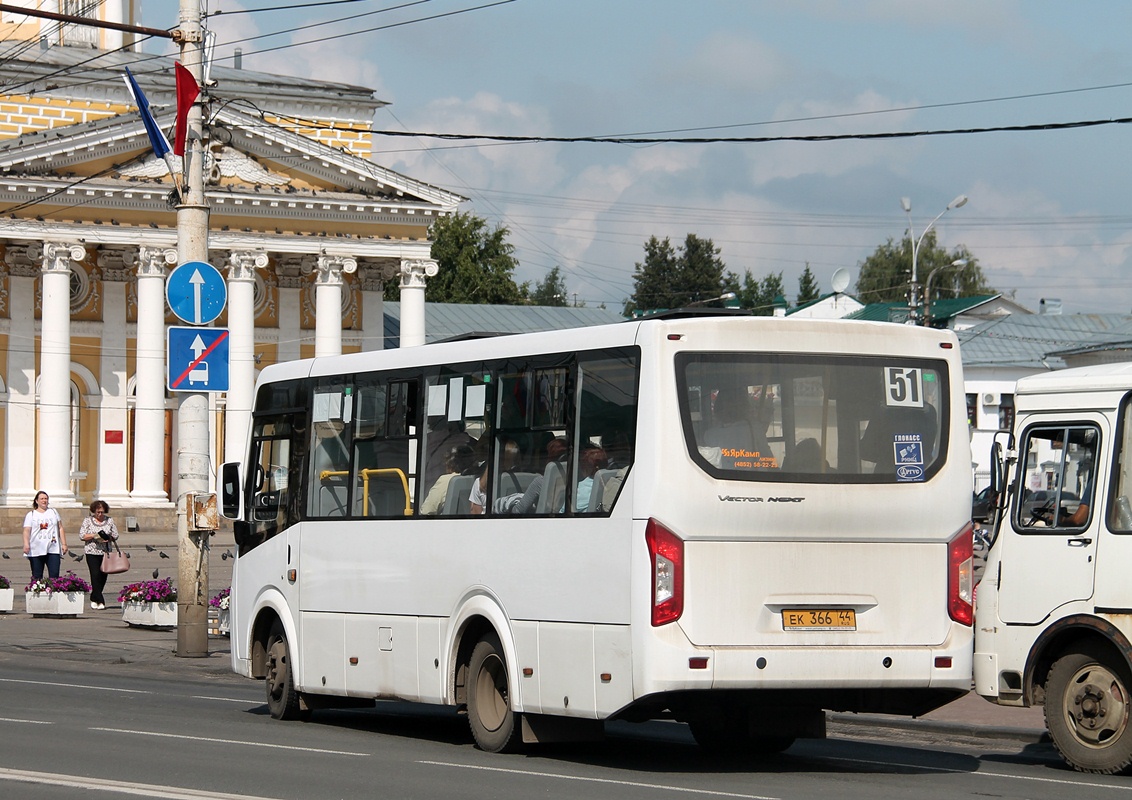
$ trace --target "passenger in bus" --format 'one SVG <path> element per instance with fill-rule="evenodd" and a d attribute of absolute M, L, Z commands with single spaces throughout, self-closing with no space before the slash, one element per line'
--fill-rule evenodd
<path fill-rule="evenodd" d="M 541 469 L 524 492 L 498 497 L 492 507 L 495 514 L 529 514 L 535 512 L 544 487 L 546 468 L 552 464 L 557 464 L 564 472 L 565 468 L 565 459 L 570 454 L 568 438 L 559 436 L 552 439 L 546 445 L 546 460 Z"/>
<path fill-rule="evenodd" d="M 713 425 L 704 432 L 701 447 L 721 449 L 718 466 L 726 468 L 776 468 L 777 465 L 765 434 L 766 421 L 758 420 L 752 409 L 746 389 L 742 387 L 718 389 L 713 406 Z"/>
<path fill-rule="evenodd" d="M 446 472 L 438 478 L 427 494 L 421 505 L 421 514 L 430 516 L 439 514 L 444 504 L 449 484 L 453 478 L 461 474 L 471 466 L 474 460 L 474 452 L 471 447 L 466 444 L 460 444 L 451 448 L 445 460 Z"/>
<path fill-rule="evenodd" d="M 492 473 L 490 458 L 484 462 L 482 470 L 474 482 L 469 497 L 470 513 L 474 515 L 487 514 L 487 489 L 491 485 Z M 502 439 L 499 443 L 499 475 L 506 475 L 512 472 L 517 467 L 521 457 L 520 448 L 514 440 L 508 439 Z"/>
<path fill-rule="evenodd" d="M 598 470 L 604 468 L 607 462 L 607 457 L 604 449 L 591 441 L 587 441 L 582 446 L 578 463 L 578 473 L 580 477 L 576 491 L 574 508 L 578 511 L 588 511 L 595 475 Z"/>
<path fill-rule="evenodd" d="M 822 458 L 821 446 L 816 438 L 810 437 L 800 441 L 796 444 L 792 454 L 788 454 L 783 463 L 783 470 L 789 472 L 797 472 L 805 474 L 823 474 L 830 471 L 829 463 Z"/>
<path fill-rule="evenodd" d="M 430 418 L 430 428 L 427 435 L 427 443 L 429 454 L 426 460 L 423 481 L 423 485 L 432 487 L 435 481 L 445 473 L 447 458 L 454 448 L 461 445 L 473 446 L 475 441 L 463 428 L 460 423 L 448 421 L 444 416 L 435 416 Z"/>

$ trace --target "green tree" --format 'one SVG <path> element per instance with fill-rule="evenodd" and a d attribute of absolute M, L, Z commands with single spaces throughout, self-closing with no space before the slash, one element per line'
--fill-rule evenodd
<path fill-rule="evenodd" d="M 923 289 L 933 270 L 949 267 L 955 260 L 964 259 L 968 260 L 967 266 L 941 269 L 933 280 L 932 290 L 933 298 L 965 296 L 994 293 L 994 289 L 989 286 L 977 260 L 964 245 L 950 252 L 937 244 L 936 233 L 933 229 L 924 238 L 917 252 L 917 279 Z M 865 303 L 907 301 L 911 279 L 912 253 L 911 239 L 905 236 L 898 244 L 891 237 L 858 265 L 859 274 L 856 286 L 856 296 Z"/>
<path fill-rule="evenodd" d="M 807 261 L 803 273 L 799 276 L 798 291 L 796 303 L 799 306 L 817 299 L 820 297 L 820 289 Z"/>
<path fill-rule="evenodd" d="M 766 275 L 758 285 L 758 292 L 755 302 L 751 307 L 756 315 L 770 316 L 774 314 L 775 306 L 784 302 L 785 291 L 782 272 Z"/>
<path fill-rule="evenodd" d="M 530 294 L 529 283 L 516 284 L 512 276 L 519 263 L 513 254 L 515 248 L 507 241 L 508 229 L 500 225 L 490 230 L 486 220 L 471 213 L 457 213 L 434 222 L 430 230 L 432 241 L 431 255 L 438 263 L 438 273 L 426 282 L 425 299 L 429 302 L 480 304 L 515 304 L 527 300 Z M 399 300 L 399 288 L 391 281 L 386 287 L 385 298 Z"/>
<path fill-rule="evenodd" d="M 567 306 L 568 290 L 559 266 L 554 266 L 546 275 L 543 280 L 536 285 L 530 296 L 532 304 L 543 306 Z"/>
<path fill-rule="evenodd" d="M 656 309 L 677 308 L 689 303 L 716 297 L 723 293 L 724 279 L 724 265 L 719 256 L 720 251 L 710 239 L 702 239 L 694 234 L 688 234 L 683 244 L 674 247 L 668 237 L 660 241 L 653 235 L 645 244 L 645 260 L 635 264 L 634 279 L 634 292 L 625 305 L 625 314 Z"/>

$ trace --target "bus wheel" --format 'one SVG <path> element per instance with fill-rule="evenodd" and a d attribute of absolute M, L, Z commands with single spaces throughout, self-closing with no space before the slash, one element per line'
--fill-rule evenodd
<path fill-rule="evenodd" d="M 520 730 L 519 717 L 510 706 L 508 674 L 501 644 L 496 636 L 488 635 L 481 639 L 474 648 L 470 658 L 467 697 L 467 709 L 470 728 L 478 748 L 488 752 L 510 752 L 518 748 L 520 741 L 518 734 Z"/>
<path fill-rule="evenodd" d="M 289 662 L 288 642 L 282 626 L 277 623 L 272 628 L 267 640 L 267 666 L 265 680 L 267 703 L 270 714 L 274 719 L 287 720 L 297 719 L 302 715 L 299 699 L 299 693 L 295 690 Z"/>
<path fill-rule="evenodd" d="M 1054 745 L 1065 760 L 1077 770 L 1090 773 L 1111 774 L 1127 771 L 1132 762 L 1132 732 L 1130 728 L 1130 708 L 1129 689 L 1132 684 L 1127 666 L 1115 655 L 1099 648 L 1087 648 L 1080 652 L 1071 652 L 1058 659 L 1050 671 L 1047 686 L 1045 710 L 1046 723 Z"/>

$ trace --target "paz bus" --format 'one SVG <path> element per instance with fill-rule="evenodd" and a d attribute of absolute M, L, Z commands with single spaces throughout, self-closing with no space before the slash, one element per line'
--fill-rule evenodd
<path fill-rule="evenodd" d="M 1015 390 L 1014 430 L 999 433 L 992 454 L 993 540 L 977 595 L 974 671 L 976 692 L 1004 706 L 1043 706 L 1050 738 L 1064 759 L 1078 771 L 1111 774 L 1132 769 L 1132 697 L 1132 587 L 1128 575 L 1132 552 L 1132 362 L 1061 370 L 1020 379 Z"/>
<path fill-rule="evenodd" d="M 283 363 L 266 368 L 258 378 L 246 460 L 223 465 L 220 482 L 224 515 L 233 518 L 237 548 L 231 596 L 231 653 L 235 672 L 265 681 L 268 709 L 275 718 L 303 717 L 320 708 L 395 700 L 452 706 L 466 714 L 475 744 L 487 751 L 512 750 L 525 743 L 600 738 L 605 720 L 685 722 L 703 747 L 771 753 L 825 733 L 825 709 L 919 716 L 970 691 L 972 640 L 971 466 L 960 359 L 952 332 L 882 323 L 795 320 L 688 311 L 584 329 L 502 336 Z"/>

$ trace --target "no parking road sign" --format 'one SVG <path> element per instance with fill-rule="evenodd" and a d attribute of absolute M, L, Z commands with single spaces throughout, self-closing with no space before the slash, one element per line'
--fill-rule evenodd
<path fill-rule="evenodd" d="M 229 387 L 230 338 L 228 328 L 169 327 L 167 339 L 168 388 L 172 391 L 193 392 L 212 392 L 227 391 Z"/>

